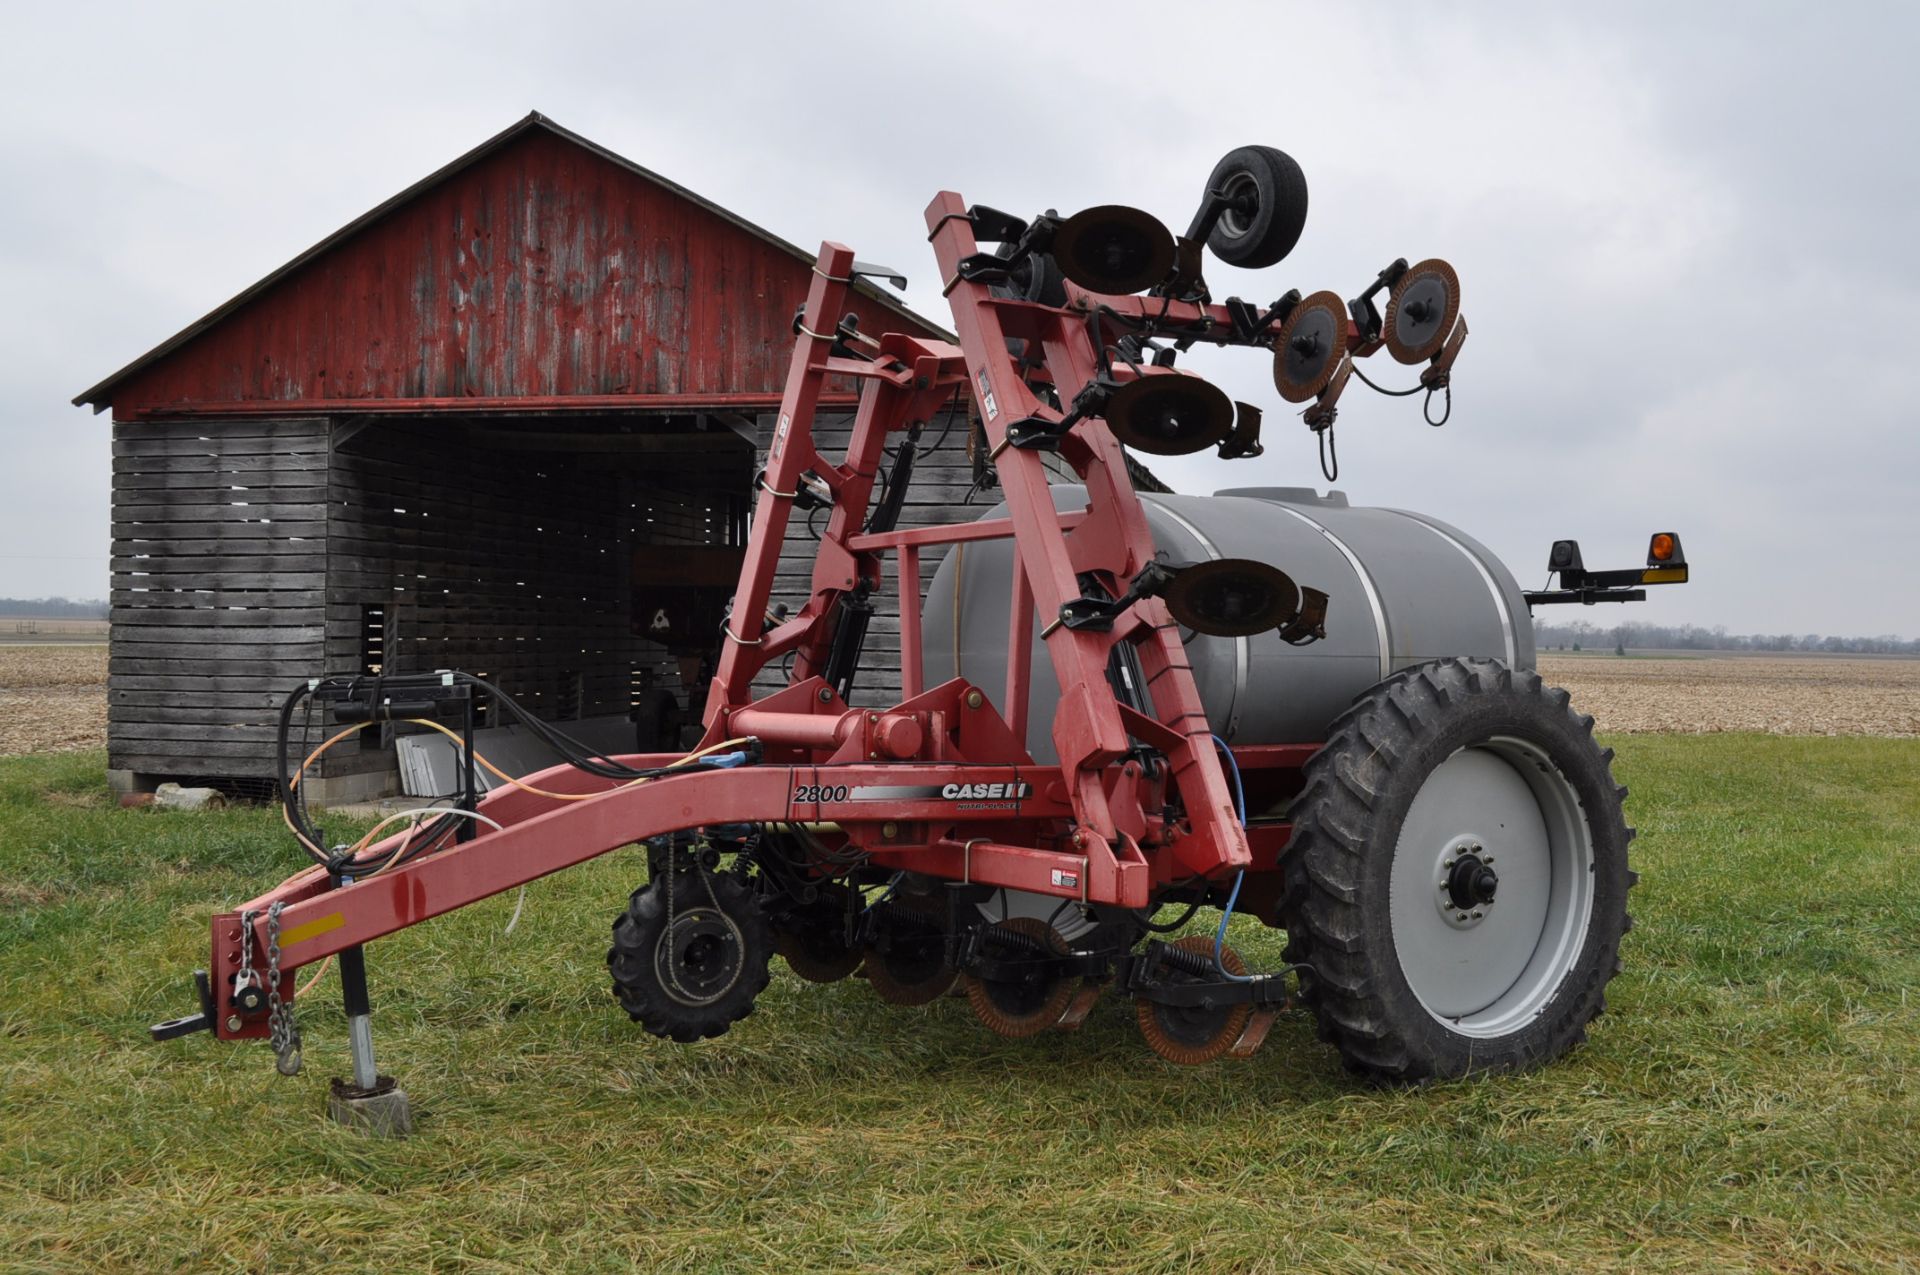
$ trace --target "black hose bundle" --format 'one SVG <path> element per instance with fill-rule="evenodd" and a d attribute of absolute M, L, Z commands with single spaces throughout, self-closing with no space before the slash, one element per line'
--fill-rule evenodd
<path fill-rule="evenodd" d="M 361 674 L 336 674 L 305 682 L 293 689 L 281 706 L 277 737 L 277 788 L 287 819 L 308 855 L 335 875 L 366 875 L 434 848 L 459 827 L 459 815 L 443 815 L 411 834 L 389 853 L 367 861 L 326 851 L 323 832 L 312 822 L 289 756 L 289 742 L 294 715 L 302 703 L 364 701 L 373 709 L 367 720 L 376 721 L 383 693 L 392 690 L 404 692 L 409 682 L 418 684 L 429 678 L 433 686 L 455 685 L 482 690 L 570 766 L 614 783 L 656 778 L 672 772 L 670 767 L 635 768 L 620 763 L 540 718 L 503 691 L 468 673 L 456 672 L 386 678 Z"/>

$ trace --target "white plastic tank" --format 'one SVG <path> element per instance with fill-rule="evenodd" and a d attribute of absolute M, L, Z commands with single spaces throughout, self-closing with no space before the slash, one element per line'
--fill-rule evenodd
<path fill-rule="evenodd" d="M 1479 542 L 1434 518 L 1401 510 L 1352 507 L 1338 490 L 1323 496 L 1304 488 L 1241 488 L 1206 496 L 1140 493 L 1157 548 L 1169 563 L 1248 557 L 1276 565 L 1301 586 L 1320 589 L 1329 596 L 1325 639 L 1303 647 L 1290 646 L 1273 631 L 1239 639 L 1187 633 L 1186 644 L 1198 687 L 1215 733 L 1236 744 L 1316 742 L 1354 697 L 1401 668 L 1448 656 L 1491 656 L 1528 669 L 1536 661 L 1530 617 L 1519 587 L 1504 565 Z M 1004 694 L 1013 557 L 1011 540 L 958 545 L 947 553 L 930 586 L 923 622 L 923 651 L 928 685 L 961 675 L 998 702 Z M 1029 750 L 1039 761 L 1056 758 L 1049 731 L 1059 691 L 1035 621 L 1029 714 Z M 1054 487 L 1057 507 L 1085 508 L 1083 487 Z"/>

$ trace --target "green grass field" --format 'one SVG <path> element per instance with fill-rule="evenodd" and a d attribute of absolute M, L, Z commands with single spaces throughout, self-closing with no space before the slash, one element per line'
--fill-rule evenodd
<path fill-rule="evenodd" d="M 912 1012 L 884 1007 L 856 980 L 821 989 L 779 973 L 756 1014 L 720 1040 L 683 1048 L 644 1037 L 608 999 L 603 961 L 609 923 L 642 870 L 631 850 L 535 885 L 515 933 L 502 936 L 511 896 L 440 919 L 370 948 L 380 1061 L 411 1089 L 419 1134 L 407 1142 L 374 1142 L 328 1124 L 321 1112 L 327 1077 L 345 1071 L 344 1027 L 331 977 L 303 1008 L 308 1072 L 280 1079 L 264 1046 L 145 1041 L 145 1024 L 190 1009 L 187 971 L 205 961 L 206 913 L 274 882 L 298 862 L 272 810 L 185 815 L 114 809 L 102 789 L 98 753 L 0 761 L 0 1268 L 11 1270 L 1194 1270 L 1898 1270 L 1920 1263 L 1920 740 L 1639 737 L 1618 739 L 1642 875 L 1623 974 L 1589 1046 L 1541 1073 L 1400 1092 L 1357 1085 L 1301 1019 L 1283 1021 L 1254 1061 L 1179 1070 L 1145 1051 L 1126 1003 L 1103 1001 L 1082 1033 L 1011 1043 L 980 1030 L 959 1000 Z M 1280 936 L 1247 922 L 1235 940 L 1256 966 L 1279 962 Z"/>

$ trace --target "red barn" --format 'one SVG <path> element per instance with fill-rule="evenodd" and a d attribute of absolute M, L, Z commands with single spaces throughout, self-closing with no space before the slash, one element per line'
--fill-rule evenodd
<path fill-rule="evenodd" d="M 459 667 L 484 674 L 555 721 L 622 722 L 637 703 L 655 731 L 666 696 L 687 703 L 707 634 L 691 636 L 680 604 L 709 580 L 731 580 L 727 547 L 742 545 L 756 455 L 788 364 L 792 314 L 808 289 L 810 254 L 534 113 L 339 231 L 74 400 L 112 413 L 114 436 L 110 765 L 123 788 L 170 779 L 260 780 L 272 774 L 275 707 L 293 683 L 318 671 Z M 334 749 L 316 785 L 323 801 L 393 790 L 392 734 L 369 729 L 356 749 Z M 971 485 L 964 422 L 922 466 L 905 522 L 945 520 Z M 856 305 L 865 330 L 939 330 L 871 287 Z M 895 639 L 876 627 L 872 694 L 884 697 Z M 788 581 L 802 601 L 807 563 L 801 554 Z"/>

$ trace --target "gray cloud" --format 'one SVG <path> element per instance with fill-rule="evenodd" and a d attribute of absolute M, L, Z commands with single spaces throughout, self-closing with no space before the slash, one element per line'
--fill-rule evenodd
<path fill-rule="evenodd" d="M 1920 265 L 1907 242 L 1920 181 L 1920 92 L 1906 66 L 1920 17 L 1891 5 L 1769 11 L 1742 4 L 1349 11 L 1329 6 L 994 6 L 859 14 L 800 7 L 574 5 L 531 23 L 524 6 L 349 6 L 323 26 L 307 13 L 129 5 L 121 14 L 11 10 L 0 49 L 1 284 L 10 303 L 0 321 L 0 594 L 103 592 L 108 470 L 105 421 L 65 406 L 66 399 L 351 218 L 534 107 L 804 245 L 830 236 L 907 270 L 924 312 L 942 314 L 919 212 L 939 187 L 1021 212 L 1121 200 L 1182 223 L 1215 156 L 1251 140 L 1292 150 L 1313 183 L 1313 215 L 1295 257 L 1258 277 L 1220 268 L 1214 289 L 1268 301 L 1291 285 L 1352 293 L 1392 256 L 1446 255 L 1460 268 L 1473 333 L 1459 371 L 1453 424 L 1429 431 L 1412 403 L 1349 391 L 1339 430 L 1343 487 L 1358 501 L 1424 508 L 1484 538 L 1531 582 L 1553 537 L 1578 534 L 1593 561 L 1634 563 L 1649 530 L 1681 529 L 1699 577 L 1635 614 L 1765 631 L 1920 632 L 1920 595 L 1908 554 L 1920 543 L 1920 438 L 1904 354 L 1920 341 Z M 1184 489 L 1318 481 L 1311 439 L 1276 400 L 1261 362 L 1244 352 L 1197 357 L 1193 365 L 1268 410 L 1269 453 L 1249 464 L 1187 459 L 1155 466 Z"/>

